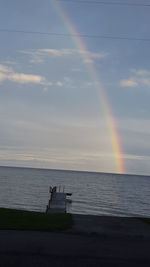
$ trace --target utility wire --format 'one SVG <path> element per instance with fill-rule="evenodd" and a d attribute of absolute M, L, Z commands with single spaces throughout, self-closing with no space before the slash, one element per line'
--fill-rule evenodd
<path fill-rule="evenodd" d="M 99 35 L 81 34 L 70 34 L 64 33 L 48 32 L 30 31 L 23 30 L 5 29 L 0 29 L 0 32 L 13 33 L 31 34 L 38 35 L 58 36 L 63 37 L 80 37 L 84 38 L 101 39 L 109 39 L 120 40 L 137 41 L 145 41 L 150 42 L 150 38 L 144 38 L 136 37 L 138 38 L 130 37 L 117 36 L 105 35 Z"/>
<path fill-rule="evenodd" d="M 150 7 L 150 4 L 136 3 L 119 2 L 108 2 L 93 0 L 94 1 L 88 0 L 56 0 L 54 1 L 60 2 L 75 3 L 80 4 L 78 3 L 85 4 L 83 3 L 88 4 L 92 4 L 107 5 L 113 5 L 117 6 L 115 5 L 126 6 L 130 6 L 145 7 Z"/>

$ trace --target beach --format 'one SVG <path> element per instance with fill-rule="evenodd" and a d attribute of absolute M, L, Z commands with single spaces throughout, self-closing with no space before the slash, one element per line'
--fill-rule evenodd
<path fill-rule="evenodd" d="M 0 266 L 19 266 L 17 267 L 32 266 L 100 266 L 150 266 L 150 255 L 149 251 L 150 245 L 150 225 L 144 222 L 140 219 L 133 218 L 100 216 L 82 215 L 73 215 L 73 227 L 67 230 L 59 232 L 18 231 L 14 230 L 0 230 Z"/>

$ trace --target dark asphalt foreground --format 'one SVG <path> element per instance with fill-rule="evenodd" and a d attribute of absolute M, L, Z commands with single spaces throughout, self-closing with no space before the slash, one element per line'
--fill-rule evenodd
<path fill-rule="evenodd" d="M 150 225 L 143 223 L 136 219 L 124 218 L 106 217 L 75 215 L 73 215 L 74 223 L 73 228 L 65 232 L 57 233 L 25 231 L 0 230 L 0 267 L 12 266 L 23 267 L 28 267 L 32 266 L 36 267 L 53 266 L 99 266 L 120 266 L 127 266 L 137 267 L 150 266 Z"/>

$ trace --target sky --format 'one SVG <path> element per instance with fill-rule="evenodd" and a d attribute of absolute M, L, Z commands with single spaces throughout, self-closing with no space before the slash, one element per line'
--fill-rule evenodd
<path fill-rule="evenodd" d="M 41 1 L 37 0 L 0 0 L 0 145 L 0 166 L 17 166 L 41 168 L 74 170 L 104 172 L 140 174 L 150 175 L 150 72 L 149 51 L 150 41 L 142 40 L 150 38 L 149 32 L 150 18 L 150 7 L 146 6 L 114 5 L 115 1 L 111 0 L 109 5 L 94 3 L 48 0 Z M 148 4 L 148 1 L 125 1 L 120 0 L 119 3 Z M 91 36 L 108 36 L 128 39 L 95 38 Z M 54 34 L 41 34 L 14 32 L 12 30 L 19 31 L 50 33 Z M 76 33 L 82 36 L 71 36 Z"/>

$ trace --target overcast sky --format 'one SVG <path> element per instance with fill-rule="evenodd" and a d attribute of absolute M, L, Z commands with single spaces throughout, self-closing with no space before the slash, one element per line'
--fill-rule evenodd
<path fill-rule="evenodd" d="M 82 56 L 86 51 L 80 50 L 71 36 L 61 36 L 4 32 L 0 31 L 0 165 L 36 167 L 43 168 L 69 169 L 90 171 L 117 172 L 114 162 L 114 152 L 112 148 L 109 131 L 106 126 L 105 115 L 102 108 L 101 99 L 97 97 L 97 91 L 94 85 L 94 81 L 89 74 L 86 60 Z M 150 174 L 150 56 L 150 42 L 141 40 L 106 39 L 96 38 L 83 38 L 96 69 L 105 88 L 106 93 L 114 118 L 115 118 L 123 152 L 120 156 L 125 162 L 125 173 Z M 150 38 L 149 30 L 150 20 L 150 7 L 138 6 L 104 5 L 81 3 L 56 2 L 61 5 L 80 34 L 113 36 L 133 38 Z M 0 29 L 7 29 L 42 32 L 61 33 L 70 34 L 67 24 L 63 20 L 55 6 L 54 0 L 32 0 L 28 1 L 22 0 L 0 0 Z M 149 2 L 136 0 L 131 3 L 147 3 Z"/>

